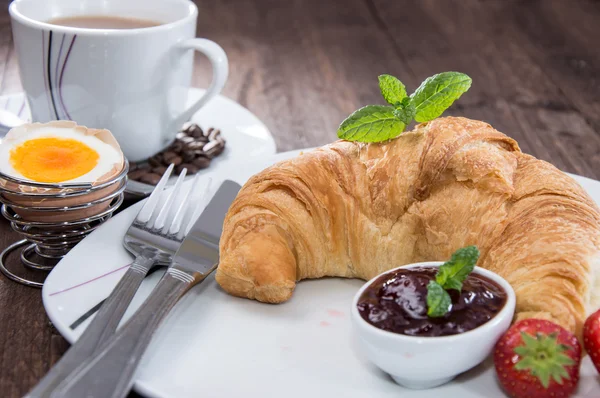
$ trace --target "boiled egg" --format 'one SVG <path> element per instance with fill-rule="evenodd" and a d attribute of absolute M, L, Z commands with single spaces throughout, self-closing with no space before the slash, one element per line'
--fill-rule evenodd
<path fill-rule="evenodd" d="M 115 139 L 108 130 L 90 129 L 70 121 L 53 121 L 55 122 L 26 124 L 13 129 L 9 132 L 0 145 L 0 172 L 15 178 L 43 183 L 95 183 L 105 181 L 115 175 L 122 170 L 124 161 L 123 155 Z"/>

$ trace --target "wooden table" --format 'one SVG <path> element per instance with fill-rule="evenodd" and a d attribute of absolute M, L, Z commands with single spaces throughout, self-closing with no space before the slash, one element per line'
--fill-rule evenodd
<path fill-rule="evenodd" d="M 551 162 L 566 171 L 600 180 L 600 53 L 597 42 L 600 32 L 600 2 L 591 0 L 488 1 L 482 0 L 342 0 L 336 1 L 221 0 L 201 2 L 198 35 L 218 41 L 229 55 L 230 77 L 224 92 L 260 117 L 272 131 L 280 151 L 324 144 L 334 140 L 337 125 L 347 115 L 361 105 L 382 103 L 377 86 L 377 74 L 388 73 L 399 77 L 411 92 L 426 77 L 441 71 L 455 70 L 467 73 L 473 78 L 473 87 L 448 113 L 487 121 L 499 130 L 517 139 L 524 151 Z M 39 290 L 21 286 L 0 276 L 0 395 L 5 398 L 22 396 L 37 382 L 69 346 L 51 325 L 44 311 Z M 21 91 L 7 8 L 9 0 L 0 0 L 0 95 Z M 207 86 L 207 62 L 198 58 L 193 85 Z M 0 223 L 0 249 L 18 238 L 3 219 Z"/>

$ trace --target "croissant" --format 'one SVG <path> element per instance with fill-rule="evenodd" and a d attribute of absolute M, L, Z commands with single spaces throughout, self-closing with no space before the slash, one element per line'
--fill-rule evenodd
<path fill-rule="evenodd" d="M 477 265 L 502 275 L 513 287 L 517 295 L 516 319 L 533 317 L 551 320 L 579 334 L 586 314 L 600 306 L 600 211 L 594 202 L 574 180 L 550 164 L 521 152 L 516 141 L 497 131 L 486 123 L 458 117 L 446 117 L 416 126 L 414 130 L 386 143 L 373 144 L 339 141 L 275 165 L 253 176 L 242 188 L 227 214 L 220 243 L 220 262 L 215 279 L 224 290 L 233 295 L 270 303 L 280 303 L 290 298 L 298 280 L 328 276 L 369 279 L 386 270 L 409 263 L 447 259 L 457 248 L 476 244 L 482 253 Z"/>

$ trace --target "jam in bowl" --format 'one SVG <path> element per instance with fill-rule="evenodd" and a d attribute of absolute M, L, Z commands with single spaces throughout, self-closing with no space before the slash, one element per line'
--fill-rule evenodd
<path fill-rule="evenodd" d="M 492 351 L 495 343 L 511 324 L 515 307 L 515 294 L 509 283 L 495 273 L 476 267 L 464 281 L 461 290 L 447 290 L 451 300 L 445 315 L 429 316 L 427 300 L 428 284 L 435 280 L 441 262 L 430 262 L 413 264 L 390 270 L 368 281 L 357 293 L 353 301 L 352 318 L 358 337 L 358 341 L 367 357 L 380 368 L 391 375 L 398 384 L 411 388 L 429 388 L 446 383 L 459 374 L 481 363 Z"/>
<path fill-rule="evenodd" d="M 413 267 L 411 268 L 401 268 L 379 277 L 364 290 L 357 304 L 359 312 L 363 319 L 374 326 L 387 331 L 413 336 L 431 337 L 452 335 L 466 332 L 484 324 L 498 314 L 506 302 L 507 294 L 501 286 L 488 278 L 473 272 L 465 281 L 460 292 L 453 290 L 449 291 L 452 301 L 451 310 L 443 317 L 428 317 L 427 312 L 427 285 L 434 279 L 438 268 L 430 267 Z"/>

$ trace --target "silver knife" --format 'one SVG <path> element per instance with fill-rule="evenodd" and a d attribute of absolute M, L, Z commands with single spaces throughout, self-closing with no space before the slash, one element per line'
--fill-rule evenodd
<path fill-rule="evenodd" d="M 80 365 L 53 393 L 52 398 L 121 398 L 126 396 L 133 384 L 135 371 L 154 333 L 169 312 L 183 295 L 192 287 L 202 281 L 217 268 L 219 256 L 219 242 L 225 215 L 241 187 L 235 182 L 226 180 L 219 188 L 186 237 L 176 254 L 171 265 L 150 295 L 138 310 L 116 334 L 91 357 Z"/>

